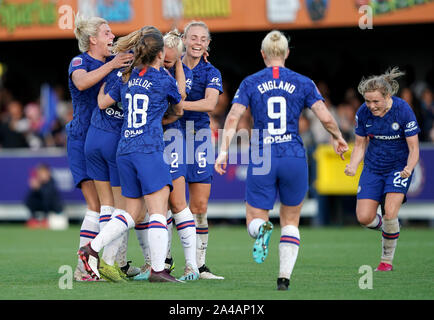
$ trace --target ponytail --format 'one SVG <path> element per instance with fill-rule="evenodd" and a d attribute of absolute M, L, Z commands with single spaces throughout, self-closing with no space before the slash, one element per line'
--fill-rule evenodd
<path fill-rule="evenodd" d="M 377 76 L 372 76 L 368 78 L 362 78 L 362 79 L 358 86 L 358 90 L 361 95 L 363 95 L 367 92 L 378 91 L 384 96 L 390 95 L 390 96 L 394 95 L 398 92 L 399 88 L 399 84 L 396 79 L 404 75 L 404 72 L 400 71 L 398 67 L 394 67 L 388 69 L 384 74 Z"/>
<path fill-rule="evenodd" d="M 159 52 L 164 50 L 164 42 L 163 37 L 160 31 L 154 27 L 145 27 L 145 30 L 141 29 L 142 33 L 140 39 L 136 42 L 134 47 L 128 48 L 134 50 L 134 58 L 132 63 L 123 71 L 122 76 L 123 81 L 127 82 L 129 79 L 133 69 L 140 65 L 147 65 L 153 62 Z"/>

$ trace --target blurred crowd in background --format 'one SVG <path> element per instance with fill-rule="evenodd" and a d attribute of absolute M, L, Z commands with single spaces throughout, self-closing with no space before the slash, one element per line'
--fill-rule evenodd
<path fill-rule="evenodd" d="M 54 147 L 66 149 L 66 137 L 65 126 L 72 119 L 73 109 L 69 91 L 61 84 L 54 85 L 42 84 L 39 98 L 26 101 L 20 98 L 19 90 L 11 90 L 7 87 L 1 85 L 5 81 L 0 77 L 0 152 L 20 148 L 31 150 L 42 150 L 47 147 Z M 354 199 L 350 196 L 331 196 L 318 194 L 315 187 L 316 173 L 316 167 L 315 150 L 319 144 L 326 144 L 330 142 L 330 136 L 310 110 L 305 109 L 299 120 L 299 130 L 307 152 L 309 175 L 309 191 L 306 198 L 315 198 L 318 202 L 318 215 L 315 219 L 316 225 L 326 225 L 332 223 L 341 223 L 345 216 L 344 212 L 354 212 Z M 397 95 L 409 103 L 415 114 L 421 130 L 419 137 L 421 143 L 434 143 L 434 85 L 428 72 L 425 80 L 409 81 L 413 77 L 404 77 L 400 82 L 400 89 Z M 337 121 L 344 136 L 348 143 L 354 142 L 355 114 L 363 102 L 363 97 L 358 93 L 356 85 L 350 86 L 345 90 L 337 90 L 331 81 L 318 80 L 314 81 L 325 100 L 326 104 Z M 233 96 L 239 84 L 237 79 L 233 78 L 222 73 L 224 93 L 220 95 L 218 103 L 214 111 L 210 114 L 210 124 L 213 134 L 213 138 L 216 146 L 227 115 L 230 109 Z M 43 215 L 35 218 L 35 209 L 46 208 L 46 202 L 42 195 L 46 194 L 32 184 L 32 176 L 29 178 L 29 192 L 24 202 L 28 208 L 31 216 L 27 224 L 32 228 L 46 227 L 49 210 L 53 211 L 54 205 L 50 204 L 50 210 L 43 209 Z M 238 129 L 251 129 L 253 122 L 249 109 L 246 110 L 239 124 Z M 49 189 L 50 184 L 43 183 L 43 187 Z M 56 201 L 55 207 L 61 207 Z"/>
<path fill-rule="evenodd" d="M 41 90 L 41 95 L 37 100 L 23 104 L 19 96 L 13 96 L 10 90 L 0 86 L 0 149 L 17 148 L 30 148 L 35 150 L 47 147 L 66 147 L 65 125 L 72 119 L 73 109 L 68 90 L 61 85 L 49 87 L 51 98 L 42 98 L 43 90 Z M 421 128 L 420 141 L 434 143 L 434 92 L 431 84 L 423 81 L 418 81 L 401 87 L 398 96 L 407 101 L 412 108 Z M 354 142 L 354 125 L 355 113 L 363 102 L 363 97 L 357 92 L 357 88 L 348 88 L 338 103 L 331 103 L 332 84 L 321 81 L 316 81 L 317 86 L 325 99 L 327 105 L 338 122 L 345 139 L 349 142 Z M 312 112 L 305 110 L 299 121 L 299 130 L 302 136 L 305 146 L 309 150 L 322 143 L 328 143 L 330 137 Z M 218 130 L 223 128 L 226 116 L 231 106 L 232 94 L 237 88 L 229 88 L 227 82 L 224 81 L 224 93 L 220 96 L 218 104 L 215 109 L 210 115 L 211 127 L 214 133 L 214 138 L 218 139 Z M 250 113 L 246 112 L 238 127 L 241 128 L 250 129 L 252 122 Z"/>

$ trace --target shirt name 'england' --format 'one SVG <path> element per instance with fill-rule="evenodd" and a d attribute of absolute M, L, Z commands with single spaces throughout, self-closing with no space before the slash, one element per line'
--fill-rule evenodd
<path fill-rule="evenodd" d="M 279 81 L 276 84 L 276 80 L 269 80 L 271 81 L 264 82 L 257 86 L 257 88 L 261 94 L 263 94 L 268 91 L 278 89 L 286 91 L 291 94 L 293 93 L 296 88 L 295 85 L 292 84 L 288 82 L 283 81 Z"/>

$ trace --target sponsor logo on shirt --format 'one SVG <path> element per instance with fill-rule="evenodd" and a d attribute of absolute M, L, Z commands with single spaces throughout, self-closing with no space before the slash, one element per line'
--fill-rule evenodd
<path fill-rule="evenodd" d="M 386 135 L 377 135 L 369 134 L 368 136 L 371 138 L 373 138 L 381 140 L 394 140 L 399 139 L 401 138 L 399 134 L 395 135 L 388 136 Z"/>
<path fill-rule="evenodd" d="M 106 114 L 115 118 L 119 119 L 123 119 L 123 113 L 119 111 L 113 109 L 113 108 L 110 107 L 106 109 Z"/>
<path fill-rule="evenodd" d="M 264 144 L 281 143 L 292 141 L 292 137 L 291 134 L 285 134 L 287 135 L 269 136 L 264 138 L 263 141 Z"/>
<path fill-rule="evenodd" d="M 143 133 L 143 130 L 141 129 L 139 130 L 125 130 L 124 134 L 125 138 L 128 138 L 133 137 L 139 135 Z"/>
<path fill-rule="evenodd" d="M 221 87 L 219 86 L 221 86 L 220 79 L 221 78 L 215 77 L 211 79 L 210 84 L 213 85 Z"/>
<path fill-rule="evenodd" d="M 406 124 L 406 126 L 407 129 L 405 129 L 405 132 L 410 132 L 414 130 L 418 129 L 418 127 L 416 121 L 412 121 Z"/>

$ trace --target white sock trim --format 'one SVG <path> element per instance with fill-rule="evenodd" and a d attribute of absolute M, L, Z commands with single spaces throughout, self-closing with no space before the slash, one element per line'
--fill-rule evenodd
<path fill-rule="evenodd" d="M 249 224 L 247 228 L 248 233 L 252 238 L 256 239 L 257 236 L 259 232 L 260 226 L 266 221 L 260 218 L 254 218 Z"/>

